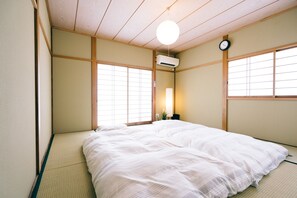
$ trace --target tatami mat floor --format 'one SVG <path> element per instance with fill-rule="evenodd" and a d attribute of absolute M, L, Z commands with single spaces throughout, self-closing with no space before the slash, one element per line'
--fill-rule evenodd
<path fill-rule="evenodd" d="M 82 151 L 82 147 L 83 141 L 92 131 L 85 132 L 81 132 L 61 134 L 56 134 L 53 141 L 48 158 L 47 163 L 45 168 L 37 195 L 37 197 L 44 198 L 91 198 L 96 197 L 94 189 L 92 184 L 91 177 L 87 169 L 85 158 Z"/>
<path fill-rule="evenodd" d="M 69 198 L 67 197 L 76 198 L 91 198 L 96 197 L 92 183 L 90 174 L 88 172 L 86 162 L 82 150 L 82 146 L 83 140 L 93 131 L 89 131 L 85 132 L 81 132 L 61 134 L 56 134 L 52 144 L 43 176 L 38 190 L 37 197 L 42 198 Z M 297 197 L 297 165 L 289 162 L 283 162 L 278 168 L 262 179 L 258 188 L 250 187 L 243 192 L 235 196 L 237 198 L 245 197 L 258 198 L 293 198 Z M 297 163 L 297 147 L 284 146 L 289 150 L 290 155 L 287 160 Z"/>
<path fill-rule="evenodd" d="M 297 147 L 290 146 L 286 145 L 281 145 L 288 149 L 289 153 L 289 154 L 286 160 L 297 164 Z M 297 198 L 297 195 L 296 196 Z"/>
<path fill-rule="evenodd" d="M 296 198 L 297 196 L 297 187 L 296 189 L 297 181 L 297 166 L 294 164 L 286 162 L 283 162 L 278 168 L 274 170 L 269 174 L 264 177 L 260 182 L 258 187 L 257 188 L 253 187 L 249 187 L 244 191 L 240 193 L 233 197 L 240 198 L 292 198 Z"/>

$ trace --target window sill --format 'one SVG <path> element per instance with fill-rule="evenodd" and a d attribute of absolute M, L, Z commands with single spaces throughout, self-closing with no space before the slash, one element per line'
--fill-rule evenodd
<path fill-rule="evenodd" d="M 233 96 L 231 97 L 227 97 L 227 100 L 266 100 L 287 101 L 296 100 L 297 102 L 297 96 L 278 96 L 274 97 L 272 96 Z"/>

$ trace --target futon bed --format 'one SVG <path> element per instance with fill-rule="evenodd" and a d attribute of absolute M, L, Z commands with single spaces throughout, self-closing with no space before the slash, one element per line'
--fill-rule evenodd
<path fill-rule="evenodd" d="M 114 127 L 102 127 L 84 141 L 83 150 L 96 193 L 97 197 L 226 197 L 234 195 L 244 190 L 250 185 L 257 186 L 262 177 L 278 166 L 288 155 L 288 151 L 283 147 L 273 143 L 261 141 L 248 136 L 227 132 L 217 129 L 177 120 L 156 121 L 151 125 L 128 127 L 121 125 Z"/>

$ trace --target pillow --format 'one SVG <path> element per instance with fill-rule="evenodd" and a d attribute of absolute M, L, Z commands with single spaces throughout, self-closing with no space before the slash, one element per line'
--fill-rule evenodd
<path fill-rule="evenodd" d="M 161 130 L 166 129 L 178 127 L 183 126 L 190 124 L 191 124 L 191 123 L 179 120 L 162 120 L 158 121 L 154 121 L 153 124 L 157 132 Z"/>
<path fill-rule="evenodd" d="M 189 124 L 191 123 L 179 120 L 162 120 L 158 121 L 154 121 L 153 124 L 156 125 L 168 127 L 173 126 L 180 126 L 188 124 Z"/>
<path fill-rule="evenodd" d="M 111 124 L 109 125 L 101 125 L 95 130 L 96 132 L 101 131 L 107 131 L 114 130 L 123 129 L 127 128 L 127 125 L 125 124 Z"/>

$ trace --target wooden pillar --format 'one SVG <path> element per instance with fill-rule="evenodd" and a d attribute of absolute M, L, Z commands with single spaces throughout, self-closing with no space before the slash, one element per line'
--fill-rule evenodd
<path fill-rule="evenodd" d="M 97 67 L 96 50 L 96 37 L 91 37 L 91 77 L 92 89 L 91 87 L 92 99 L 92 129 L 96 129 L 97 127 Z"/>
<path fill-rule="evenodd" d="M 223 68 L 223 89 L 222 106 L 222 129 L 227 131 L 228 129 L 228 102 L 227 98 L 228 92 L 228 50 L 224 50 L 226 51 L 223 51 L 223 62 L 222 60 Z M 223 37 L 223 41 L 224 40 L 228 39 L 228 35 L 226 35 Z"/>
<path fill-rule="evenodd" d="M 153 55 L 152 59 L 153 57 L 152 73 L 152 121 L 155 121 L 156 107 L 156 52 L 154 49 L 153 54 Z"/>

